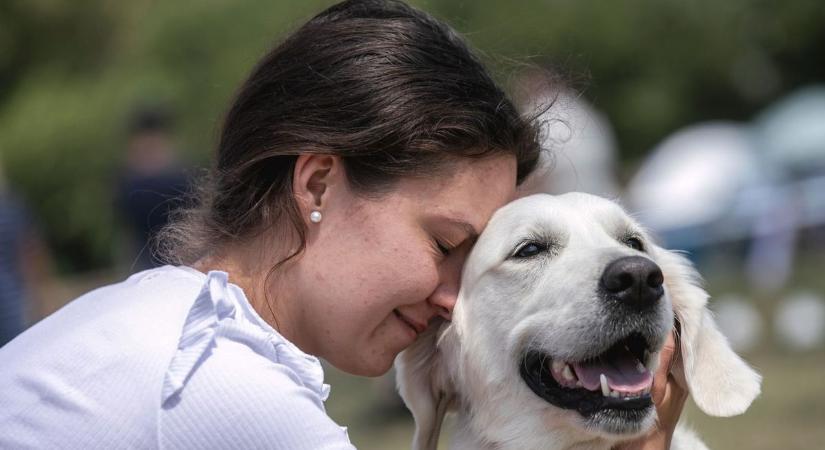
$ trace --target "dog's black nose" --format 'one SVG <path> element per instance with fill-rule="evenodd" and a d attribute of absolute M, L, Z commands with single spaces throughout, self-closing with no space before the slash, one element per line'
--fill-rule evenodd
<path fill-rule="evenodd" d="M 647 258 L 639 256 L 629 256 L 620 258 L 610 263 L 603 272 L 601 279 L 601 283 L 609 298 L 617 300 L 631 307 L 642 309 L 653 305 L 663 294 L 663 275 L 660 269 L 654 262 Z"/>

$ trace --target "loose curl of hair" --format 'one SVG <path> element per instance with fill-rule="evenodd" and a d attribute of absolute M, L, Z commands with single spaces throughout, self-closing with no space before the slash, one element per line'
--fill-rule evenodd
<path fill-rule="evenodd" d="M 159 236 L 155 253 L 167 262 L 189 264 L 232 241 L 247 238 L 275 226 L 289 222 L 299 238 L 298 245 L 278 266 L 304 251 L 307 227 L 291 190 L 296 157 L 304 152 L 340 156 L 350 184 L 358 194 L 378 197 L 401 178 L 433 176 L 460 158 L 481 158 L 494 155 L 513 155 L 517 161 L 517 179 L 519 183 L 534 169 L 540 156 L 539 131 L 534 119 L 523 117 L 460 36 L 444 23 L 397 0 L 351 0 L 334 5 L 308 21 L 261 60 L 240 88 L 223 124 L 214 167 L 199 191 L 196 206 L 179 212 L 177 218 Z"/>

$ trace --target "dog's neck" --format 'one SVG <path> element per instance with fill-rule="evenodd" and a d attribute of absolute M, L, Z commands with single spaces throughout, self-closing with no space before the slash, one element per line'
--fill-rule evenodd
<path fill-rule="evenodd" d="M 471 423 L 470 415 L 460 411 L 457 413 L 449 449 L 454 450 L 521 450 L 529 448 L 541 448 L 547 450 L 609 450 L 615 443 L 599 438 L 591 438 L 584 441 L 582 434 L 574 435 L 560 431 L 556 433 L 525 433 L 517 437 L 503 438 L 492 436 L 485 431 L 479 432 Z"/>
<path fill-rule="evenodd" d="M 549 450 L 610 450 L 617 441 L 599 437 L 587 436 L 573 428 L 564 426 L 552 427 L 550 423 L 560 424 L 564 422 L 557 417 L 532 420 L 525 417 L 536 417 L 536 415 L 506 415 L 494 407 L 495 400 L 484 405 L 469 406 L 466 402 L 458 402 L 453 412 L 455 419 L 449 449 L 454 450 L 518 450 L 538 448 Z"/>

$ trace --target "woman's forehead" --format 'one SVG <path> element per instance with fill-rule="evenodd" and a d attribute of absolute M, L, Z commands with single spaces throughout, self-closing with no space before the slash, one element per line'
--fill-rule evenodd
<path fill-rule="evenodd" d="M 433 172 L 430 176 L 420 177 L 409 177 L 401 179 L 396 185 L 397 191 L 403 195 L 429 200 L 437 200 L 448 197 L 473 197 L 477 201 L 483 201 L 485 196 L 508 201 L 512 199 L 516 189 L 516 159 L 508 154 L 499 156 L 477 159 L 463 158 L 463 161 L 450 165 L 449 169 Z"/>
<path fill-rule="evenodd" d="M 401 201 L 413 208 L 426 214 L 460 226 L 474 235 L 479 234 L 494 211 L 513 199 L 516 187 L 516 175 L 515 158 L 509 157 L 487 158 L 457 165 L 449 172 L 426 178 L 407 178 L 399 181 L 394 192 L 395 201 Z"/>

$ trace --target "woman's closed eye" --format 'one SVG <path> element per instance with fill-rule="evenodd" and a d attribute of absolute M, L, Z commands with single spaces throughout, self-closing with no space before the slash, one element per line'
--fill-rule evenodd
<path fill-rule="evenodd" d="M 438 249 L 441 253 L 441 254 L 445 256 L 449 256 L 451 251 L 453 250 L 453 248 L 436 239 L 435 244 Z"/>
<path fill-rule="evenodd" d="M 458 252 L 463 253 L 470 248 L 475 241 L 473 238 L 464 235 L 460 235 L 445 237 L 445 234 L 441 233 L 437 234 L 434 233 L 431 238 L 434 250 L 436 250 L 438 254 L 446 258 Z"/>
<path fill-rule="evenodd" d="M 433 240 L 435 248 L 444 256 L 449 256 L 450 254 L 456 247 L 445 240 L 437 238 L 434 238 Z"/>

